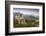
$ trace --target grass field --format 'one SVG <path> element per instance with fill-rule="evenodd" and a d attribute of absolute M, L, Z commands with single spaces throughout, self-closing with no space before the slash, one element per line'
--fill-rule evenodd
<path fill-rule="evenodd" d="M 14 21 L 14 28 L 19 27 L 38 27 L 39 25 L 39 21 L 36 21 L 36 19 L 32 20 L 26 20 L 26 23 L 28 24 L 15 24 L 18 23 Z"/>

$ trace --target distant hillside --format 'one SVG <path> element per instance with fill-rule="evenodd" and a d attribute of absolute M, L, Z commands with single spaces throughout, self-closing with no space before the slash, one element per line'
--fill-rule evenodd
<path fill-rule="evenodd" d="M 27 15 L 26 15 L 19 13 L 13 13 L 14 16 L 19 15 L 25 16 L 24 17 L 24 18 L 29 20 L 34 19 L 39 19 L 39 16 Z"/>

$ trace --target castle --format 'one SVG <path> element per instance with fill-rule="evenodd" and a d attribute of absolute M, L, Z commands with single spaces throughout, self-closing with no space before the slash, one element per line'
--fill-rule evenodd
<path fill-rule="evenodd" d="M 15 23 L 17 20 L 17 24 L 26 24 L 26 22 L 24 16 L 21 14 L 19 13 L 21 12 L 17 13 L 17 15 L 15 17 Z"/>

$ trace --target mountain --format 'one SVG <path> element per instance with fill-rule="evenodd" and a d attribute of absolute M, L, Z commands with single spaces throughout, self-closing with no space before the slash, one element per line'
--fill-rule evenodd
<path fill-rule="evenodd" d="M 31 15 L 29 16 L 25 15 L 27 16 L 24 16 L 24 18 L 29 20 L 34 19 L 40 19 L 37 17 L 35 17 Z"/>
<path fill-rule="evenodd" d="M 25 15 L 21 13 L 13 13 L 14 16 L 18 15 L 22 15 L 24 18 L 29 20 L 34 19 L 39 19 L 39 16 L 27 15 Z"/>

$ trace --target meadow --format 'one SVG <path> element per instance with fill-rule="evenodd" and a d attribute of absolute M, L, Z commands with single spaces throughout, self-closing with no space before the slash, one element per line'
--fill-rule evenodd
<path fill-rule="evenodd" d="M 25 20 L 27 24 L 17 24 L 17 21 L 14 20 L 14 28 L 19 27 L 38 27 L 39 25 L 39 21 L 35 21 L 38 19 L 33 19 L 31 20 Z"/>

